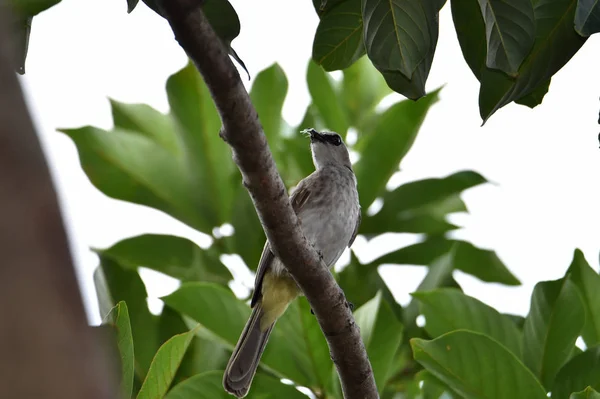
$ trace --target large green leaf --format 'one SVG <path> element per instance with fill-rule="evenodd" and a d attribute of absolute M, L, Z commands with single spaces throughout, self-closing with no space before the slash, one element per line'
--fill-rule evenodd
<path fill-rule="evenodd" d="M 399 0 L 386 2 L 377 0 L 362 0 L 362 13 L 364 21 L 364 39 L 368 56 L 379 70 L 401 72 L 406 78 L 411 79 L 419 64 L 423 62 L 437 38 L 431 35 L 431 24 L 437 24 L 437 11 L 430 0 Z"/>
<path fill-rule="evenodd" d="M 379 116 L 374 110 L 381 100 L 392 92 L 389 88 L 381 74 L 374 68 L 368 57 L 363 56 L 351 66 L 343 70 L 343 77 L 341 89 L 342 95 L 342 101 L 347 111 L 349 123 L 358 129 L 357 133 L 361 136 L 368 132 Z"/>
<path fill-rule="evenodd" d="M 123 398 L 130 398 L 132 394 L 134 374 L 134 348 L 130 321 L 127 306 L 125 302 L 121 301 L 105 316 L 103 323 L 114 327 L 116 331 L 116 337 L 121 363 L 121 372 L 120 391 Z"/>
<path fill-rule="evenodd" d="M 188 239 L 169 235 L 146 234 L 123 240 L 104 250 L 96 250 L 101 254 L 116 261 L 123 267 L 134 270 L 141 266 L 149 268 L 184 281 L 195 280 L 219 283 L 225 285 L 233 278 L 230 272 L 219 260 L 219 254 L 214 247 L 204 250 Z"/>
<path fill-rule="evenodd" d="M 376 384 L 381 395 L 389 377 L 396 350 L 402 341 L 403 326 L 394 315 L 390 307 L 382 298 L 381 292 L 378 292 L 376 296 L 356 310 L 355 315 L 356 322 L 360 328 L 361 336 L 365 345 L 372 368 Z"/>
<path fill-rule="evenodd" d="M 342 106 L 332 78 L 320 67 L 312 61 L 308 64 L 307 81 L 308 87 L 313 103 L 318 114 L 327 129 L 334 131 L 345 137 L 348 127 L 347 116 Z"/>
<path fill-rule="evenodd" d="M 285 73 L 278 64 L 274 64 L 262 71 L 256 76 L 250 92 L 251 101 L 255 107 L 264 131 L 266 135 L 271 149 L 277 155 L 281 152 L 280 143 L 285 121 L 283 120 L 281 112 L 288 88 L 288 82 Z M 278 161 L 278 156 L 275 160 Z"/>
<path fill-rule="evenodd" d="M 263 229 L 251 199 L 248 192 L 242 184 L 239 184 L 234 193 L 234 202 L 231 222 L 234 229 L 234 233 L 231 237 L 226 237 L 225 240 L 229 245 L 234 253 L 239 254 L 250 269 L 255 270 L 258 264 L 266 239 Z"/>
<path fill-rule="evenodd" d="M 480 80 L 482 72 L 485 67 L 487 48 L 485 27 L 479 4 L 477 0 L 451 0 L 451 7 L 453 20 L 460 46 L 465 60 L 475 76 Z"/>
<path fill-rule="evenodd" d="M 546 388 L 550 389 L 556 375 L 560 369 L 569 358 L 577 339 L 583 328 L 585 320 L 585 311 L 576 286 L 567 278 L 554 281 L 547 281 L 536 284 L 532 295 L 530 311 L 525 322 L 524 329 L 523 357 L 525 363 L 539 379 Z"/>
<path fill-rule="evenodd" d="M 578 0 L 575 16 L 575 28 L 578 33 L 583 36 L 589 36 L 600 31 L 600 0 Z"/>
<path fill-rule="evenodd" d="M 439 89 L 416 102 L 407 100 L 394 104 L 380 116 L 370 135 L 366 136 L 358 142 L 357 148 L 360 152 L 361 157 L 354 167 L 357 178 L 360 195 L 360 199 L 363 209 L 367 209 L 377 196 L 385 193 L 385 186 L 392 175 L 398 170 L 400 162 L 412 146 L 422 123 L 429 109 L 438 99 Z"/>
<path fill-rule="evenodd" d="M 481 77 L 481 86 L 479 99 L 480 113 L 485 122 L 494 113 L 503 106 L 532 92 L 541 84 L 549 79 L 568 62 L 584 43 L 585 39 L 578 35 L 573 28 L 573 23 L 577 0 L 538 0 L 535 5 L 536 38 L 533 48 L 520 67 L 517 79 L 512 79 L 497 71 L 485 69 Z"/>
<path fill-rule="evenodd" d="M 327 71 L 331 71 L 346 68 L 353 64 L 360 57 L 365 54 L 365 49 L 363 39 L 363 27 L 361 11 L 361 0 L 348 0 L 341 2 L 325 12 L 320 17 L 320 22 L 317 28 L 313 44 L 312 59 Z"/>
<path fill-rule="evenodd" d="M 221 122 L 209 91 L 200 74 L 191 62 L 186 67 L 170 77 L 167 81 L 166 87 L 171 113 L 176 121 L 177 131 L 185 149 L 184 157 L 186 168 L 186 173 L 190 182 L 190 191 L 187 196 L 192 200 L 196 207 L 205 210 L 202 214 L 211 227 L 219 226 L 228 221 L 231 209 L 233 185 L 232 175 L 234 168 L 229 147 L 219 136 Z"/>
<path fill-rule="evenodd" d="M 459 330 L 441 336 L 435 340 L 427 341 L 420 339 L 412 339 L 411 344 L 415 359 L 433 374 L 465 398 L 470 399 L 512 399 L 517 398 L 540 399 L 547 398 L 546 393 L 535 377 L 514 354 L 491 338 L 483 334 L 464 330 Z"/>
<path fill-rule="evenodd" d="M 416 100 L 426 95 L 425 85 L 432 65 L 435 49 L 437 42 L 438 33 L 437 22 L 431 36 L 435 37 L 435 41 L 425 58 L 417 67 L 410 80 L 406 76 L 400 72 L 396 71 L 392 71 L 380 70 L 388 86 L 397 93 L 399 93 L 412 100 Z"/>
<path fill-rule="evenodd" d="M 574 357 L 563 367 L 557 375 L 552 391 L 552 399 L 565 399 L 569 398 L 570 394 L 584 389 L 589 386 L 600 391 L 600 347 L 596 346 Z"/>
<path fill-rule="evenodd" d="M 157 352 L 151 364 L 150 369 L 138 394 L 137 399 L 152 399 L 164 397 L 168 390 L 173 380 L 181 362 L 195 333 L 195 329 L 188 332 L 174 336 L 162 345 Z"/>
<path fill-rule="evenodd" d="M 262 364 L 282 378 L 287 378 L 301 385 L 310 387 L 323 386 L 324 375 L 329 376 L 331 366 L 325 340 L 321 333 L 321 341 L 316 340 L 316 331 L 320 332 L 317 321 L 310 313 L 310 309 L 307 304 L 302 305 L 300 301 L 294 301 L 274 329 L 262 359 Z M 208 283 L 185 283 L 176 291 L 163 299 L 166 304 L 198 322 L 217 339 L 231 348 L 235 345 L 250 313 L 248 306 L 234 297 L 231 292 L 220 286 Z"/>
<path fill-rule="evenodd" d="M 485 282 L 496 282 L 507 285 L 520 285 L 520 281 L 512 274 L 498 257 L 494 251 L 484 250 L 478 248 L 467 242 L 461 241 L 457 241 L 454 250 L 454 268 L 474 276 Z"/>
<path fill-rule="evenodd" d="M 487 59 L 486 64 L 488 68 L 498 69 L 512 76 L 516 76 L 520 66 L 532 47 L 535 39 L 536 30 L 532 0 L 479 0 L 486 29 L 487 47 Z"/>
<path fill-rule="evenodd" d="M 570 399 L 600 399 L 600 394 L 592 388 L 591 387 L 587 387 L 586 389 L 580 392 L 573 393 L 569 398 Z"/>
<path fill-rule="evenodd" d="M 126 303 L 128 308 L 134 345 L 135 363 L 135 373 L 142 381 L 149 369 L 154 354 L 159 347 L 156 322 L 153 315 L 149 311 L 147 304 L 147 295 L 145 287 L 138 273 L 134 271 L 124 269 L 116 262 L 108 258 L 101 256 L 99 268 L 94 272 L 94 281 L 99 299 L 101 315 L 106 316 L 107 306 L 113 306 L 122 301 Z"/>
<path fill-rule="evenodd" d="M 521 335 L 514 322 L 489 306 L 453 288 L 442 288 L 437 290 L 416 292 L 412 294 L 421 304 L 421 310 L 426 319 L 425 330 L 434 338 L 454 330 L 464 329 L 485 334 L 503 345 L 517 356 L 521 357 Z"/>
<path fill-rule="evenodd" d="M 171 389 L 165 397 L 165 399 L 228 399 L 232 397 L 223 389 L 222 382 L 223 371 L 211 371 L 205 373 L 199 374 L 177 385 Z M 307 397 L 292 386 L 283 384 L 277 379 L 259 372 L 254 377 L 249 395 L 249 397 L 267 399 L 285 398 L 296 399 L 306 399 Z"/>
<path fill-rule="evenodd" d="M 574 257 L 568 271 L 571 280 L 577 287 L 582 297 L 586 316 L 586 320 L 582 335 L 587 346 L 591 347 L 600 343 L 600 275 L 590 267 L 581 251 L 577 249 L 574 254 Z"/>

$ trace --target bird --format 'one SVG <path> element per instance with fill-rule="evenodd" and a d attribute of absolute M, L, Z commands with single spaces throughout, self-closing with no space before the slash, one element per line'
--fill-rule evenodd
<path fill-rule="evenodd" d="M 356 237 L 361 221 L 361 211 L 356 179 L 352 166 L 348 150 L 339 134 L 327 131 L 319 132 L 312 128 L 301 131 L 310 137 L 310 145 L 315 171 L 299 182 L 290 197 L 291 205 L 300 221 L 301 228 L 307 240 L 315 249 L 324 263 L 331 269 L 347 247 L 351 247 Z M 303 294 L 282 262 L 272 253 L 267 239 L 257 268 L 253 295 L 251 301 L 252 312 L 234 349 L 223 376 L 223 386 L 227 392 L 239 398 L 245 397 L 248 392 L 270 335 L 278 318 L 283 315 L 290 303 Z"/>

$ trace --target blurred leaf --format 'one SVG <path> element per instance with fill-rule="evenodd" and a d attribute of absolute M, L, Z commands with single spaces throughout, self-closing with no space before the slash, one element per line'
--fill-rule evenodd
<path fill-rule="evenodd" d="M 170 390 L 165 399 L 228 399 L 232 397 L 223 389 L 222 385 L 223 371 L 210 371 L 195 376 L 177 385 Z M 285 385 L 275 378 L 258 372 L 253 379 L 249 397 L 253 398 L 270 399 L 280 398 L 299 399 L 306 399 L 307 397 L 290 385 Z"/>
<path fill-rule="evenodd" d="M 567 399 L 574 392 L 583 390 L 589 386 L 596 390 L 600 390 L 600 347 L 596 346 L 576 356 L 563 366 L 557 375 L 552 390 L 552 399 Z"/>
<path fill-rule="evenodd" d="M 574 393 L 568 398 L 570 399 L 600 399 L 600 394 L 590 387 L 587 387 L 586 389 L 580 392 Z"/>
<path fill-rule="evenodd" d="M 520 358 L 521 354 L 521 334 L 512 320 L 480 301 L 464 294 L 458 290 L 450 288 L 441 288 L 437 290 L 416 292 L 411 295 L 421 303 L 421 311 L 426 319 L 425 329 L 431 337 L 435 338 L 446 333 L 456 330 L 463 329 L 481 333 L 493 338 Z"/>
<path fill-rule="evenodd" d="M 541 282 L 536 285 L 533 291 L 529 315 L 527 316 L 524 327 L 524 333 L 523 354 L 524 362 L 538 378 L 546 388 L 550 389 L 556 375 L 560 369 L 568 359 L 577 339 L 583 328 L 585 320 L 585 312 L 576 286 L 567 277 L 559 280 Z"/>
<path fill-rule="evenodd" d="M 452 282 L 453 262 L 453 253 L 450 252 L 438 258 L 429 265 L 429 269 L 427 274 L 418 287 L 414 292 L 424 291 L 428 291 L 445 286 Z M 419 304 L 416 299 L 412 299 L 408 306 L 405 308 L 404 317 L 404 324 L 409 332 L 411 338 L 416 326 L 416 319 L 419 314 Z"/>
<path fill-rule="evenodd" d="M 354 167 L 360 194 L 361 206 L 366 210 L 370 206 L 377 196 L 383 194 L 389 178 L 398 170 L 400 162 L 412 146 L 421 125 L 429 109 L 438 99 L 439 88 L 417 102 L 406 100 L 395 104 L 385 111 L 379 118 L 372 134 L 363 138 L 356 146 L 362 156 Z"/>
<path fill-rule="evenodd" d="M 600 1 L 596 0 L 578 0 L 575 15 L 575 29 L 581 36 L 589 36 L 600 31 Z"/>
<path fill-rule="evenodd" d="M 550 79 L 546 80 L 548 81 L 542 83 L 535 88 L 532 92 L 525 96 L 515 100 L 516 103 L 527 106 L 530 108 L 534 108 L 542 103 L 544 96 L 548 93 L 550 83 Z"/>
<path fill-rule="evenodd" d="M 138 377 L 143 380 L 147 373 L 154 355 L 159 346 L 158 341 L 156 322 L 147 305 L 147 295 L 145 286 L 137 272 L 123 269 L 118 263 L 100 255 L 100 266 L 94 274 L 94 280 L 101 306 L 101 315 L 104 316 L 103 309 L 109 302 L 113 306 L 122 301 L 126 302 L 130 320 L 134 346 L 135 372 Z"/>
<path fill-rule="evenodd" d="M 137 397 L 139 399 L 161 398 L 165 396 L 172 382 L 176 372 L 195 333 L 195 329 L 186 333 L 180 334 L 173 337 L 166 342 L 160 347 L 153 360 L 145 380 Z"/>
<path fill-rule="evenodd" d="M 329 355 L 327 350 L 322 350 L 327 345 L 316 320 L 310 313 L 310 308 L 303 309 L 298 300 L 294 301 L 277 324 L 273 331 L 260 364 L 283 378 L 287 378 L 303 386 L 321 386 L 320 378 L 323 369 L 331 367 L 331 362 L 325 362 Z M 184 283 L 177 291 L 162 299 L 167 305 L 198 322 L 217 339 L 233 348 L 250 314 L 249 307 L 237 299 L 231 292 L 220 286 L 208 283 Z M 314 339 L 316 330 L 320 333 L 322 341 L 319 345 Z M 312 349 L 316 345 L 318 350 Z"/>
<path fill-rule="evenodd" d="M 586 40 L 578 35 L 573 28 L 576 0 L 538 0 L 535 6 L 536 38 L 533 48 L 519 69 L 517 79 L 512 79 L 500 72 L 488 69 L 484 69 L 481 79 L 481 86 L 479 99 L 480 113 L 484 122 L 499 109 L 514 100 L 524 97 L 536 89 L 539 85 L 548 80 L 569 61 Z"/>
<path fill-rule="evenodd" d="M 337 4 L 333 7 L 322 14 L 315 35 L 312 52 L 312 58 L 317 64 L 322 66 L 326 71 L 330 71 L 347 68 L 365 53 L 363 37 L 363 27 L 361 11 L 361 0 L 347 0 Z"/>
<path fill-rule="evenodd" d="M 379 117 L 375 111 L 375 108 L 383 98 L 392 93 L 382 76 L 372 65 L 368 57 L 363 56 L 351 66 L 343 70 L 343 77 L 341 89 L 342 93 L 342 101 L 346 109 L 350 125 L 355 126 L 358 130 L 359 136 L 369 132 L 371 127 Z"/>
<path fill-rule="evenodd" d="M 397 319 L 402 321 L 402 308 L 395 300 L 391 292 L 385 282 L 379 274 L 376 266 L 366 265 L 362 265 L 351 250 L 351 262 L 338 275 L 337 279 L 346 296 L 348 301 L 352 302 L 355 308 L 361 307 L 379 292 L 381 292 L 383 296 L 390 306 Z"/>
<path fill-rule="evenodd" d="M 234 278 L 229 271 L 219 260 L 219 254 L 214 247 L 204 250 L 188 239 L 169 235 L 146 234 L 139 236 L 128 238 L 119 242 L 106 250 L 97 250 L 97 252 L 118 262 L 122 267 L 135 270 L 139 267 L 146 267 L 184 281 L 195 280 L 213 282 L 225 285 Z"/>
<path fill-rule="evenodd" d="M 277 63 L 262 71 L 256 76 L 250 92 L 251 101 L 255 107 L 264 131 L 267 137 L 268 143 L 275 155 L 279 155 L 282 149 L 280 146 L 284 121 L 281 112 L 288 88 L 288 82 L 285 73 Z M 275 161 L 279 161 L 278 156 Z"/>
<path fill-rule="evenodd" d="M 8 4 L 12 7 L 15 14 L 19 14 L 22 16 L 27 16 L 32 17 L 49 8 L 61 2 L 58 0 L 8 0 Z"/>
<path fill-rule="evenodd" d="M 256 270 L 266 239 L 263 229 L 251 199 L 248 192 L 242 184 L 239 184 L 234 193 L 233 213 L 231 223 L 234 229 L 234 234 L 229 237 L 225 237 L 225 241 L 230 245 L 233 252 L 241 256 L 247 267 L 252 270 Z"/>
<path fill-rule="evenodd" d="M 108 314 L 104 319 L 103 324 L 110 325 L 114 327 L 116 331 L 116 340 L 119 352 L 121 363 L 121 374 L 120 391 L 123 398 L 130 398 L 132 394 L 134 374 L 134 350 L 131 326 L 126 302 L 120 301 Z"/>
<path fill-rule="evenodd" d="M 191 62 L 186 67 L 168 78 L 166 87 L 171 113 L 176 121 L 177 131 L 186 151 L 184 155 L 186 171 L 191 186 L 186 196 L 195 204 L 196 209 L 200 209 L 204 220 L 209 224 L 208 234 L 214 226 L 219 226 L 228 221 L 231 214 L 231 200 L 233 193 L 232 176 L 234 168 L 229 147 L 219 136 L 221 122 L 209 91 L 198 71 Z"/>
<path fill-rule="evenodd" d="M 536 30 L 534 16 L 534 10 L 532 2 L 528 0 L 479 0 L 487 34 L 487 54 L 486 67 L 500 70 L 511 76 L 516 76 L 520 66 L 525 58 L 529 53 L 534 43 Z"/>
<path fill-rule="evenodd" d="M 342 106 L 334 85 L 332 78 L 325 73 L 317 64 L 312 61 L 308 64 L 307 81 L 308 87 L 314 106 L 326 128 L 335 132 L 345 137 L 348 127 L 347 117 Z"/>
<path fill-rule="evenodd" d="M 463 56 L 469 67 L 478 80 L 481 80 L 481 75 L 485 66 L 487 50 L 486 33 L 484 22 L 478 1 L 474 0 L 451 0 L 452 17 Z"/>
<path fill-rule="evenodd" d="M 533 399 L 543 399 L 547 397 L 543 388 L 530 371 L 519 360 L 515 355 L 491 338 L 482 334 L 463 330 L 459 330 L 443 335 L 435 340 L 429 341 L 415 338 L 411 340 L 411 344 L 415 359 L 434 375 L 464 397 L 471 398 L 502 399 L 524 398 Z"/>
<path fill-rule="evenodd" d="M 454 392 L 443 382 L 426 369 L 423 369 L 416 374 L 415 377 L 416 380 L 422 381 L 422 385 L 421 392 L 423 397 L 419 399 L 459 399 L 461 395 L 459 395 Z"/>
<path fill-rule="evenodd" d="M 146 136 L 171 153 L 176 156 L 180 155 L 183 151 L 177 138 L 175 124 L 173 119 L 170 115 L 166 115 L 145 104 L 127 104 L 111 99 L 110 102 L 114 125 L 119 128 L 140 133 Z"/>
<path fill-rule="evenodd" d="M 494 251 L 483 250 L 474 246 L 468 242 L 458 241 L 456 243 L 454 259 L 454 268 L 474 276 L 485 282 L 495 282 L 507 285 L 515 286 L 520 285 L 520 281 L 512 274 L 498 257 Z"/>
<path fill-rule="evenodd" d="M 362 0 L 362 13 L 364 20 L 364 40 L 368 56 L 379 71 L 396 71 L 401 73 L 410 80 L 418 66 L 426 57 L 435 44 L 437 37 L 432 36 L 432 25 L 437 24 L 437 3 L 434 8 L 435 1 L 427 0 L 400 0 L 392 2 L 384 2 L 373 0 Z"/>
<path fill-rule="evenodd" d="M 372 265 L 392 264 L 421 265 L 428 265 L 437 258 L 449 252 L 456 241 L 448 239 L 443 236 L 426 236 L 424 241 L 401 248 L 393 252 L 384 255 L 372 261 Z"/>
<path fill-rule="evenodd" d="M 361 336 L 365 345 L 372 368 L 376 384 L 380 393 L 381 393 L 390 375 L 390 370 L 396 349 L 402 341 L 403 326 L 396 318 L 387 304 L 383 299 L 380 291 L 375 297 L 360 307 L 355 313 L 355 320 L 360 329 Z"/>
<path fill-rule="evenodd" d="M 575 251 L 573 260 L 568 270 L 569 278 L 578 288 L 583 301 L 586 316 L 586 320 L 582 335 L 587 347 L 591 347 L 600 343 L 600 275 L 590 267 L 581 251 L 578 249 Z"/>
<path fill-rule="evenodd" d="M 134 10 L 137 5 L 139 1 L 140 0 L 127 0 L 127 12 L 130 13 Z"/>
<path fill-rule="evenodd" d="M 504 313 L 503 316 L 507 317 L 515 324 L 519 331 L 522 331 L 524 327 L 525 321 L 525 317 L 518 315 Z"/>

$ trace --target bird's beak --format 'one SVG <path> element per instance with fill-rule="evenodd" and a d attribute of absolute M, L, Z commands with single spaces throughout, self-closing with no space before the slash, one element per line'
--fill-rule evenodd
<path fill-rule="evenodd" d="M 325 141 L 322 135 L 314 129 L 310 129 L 308 132 L 310 135 L 311 143 L 317 142 L 321 142 L 324 143 Z"/>

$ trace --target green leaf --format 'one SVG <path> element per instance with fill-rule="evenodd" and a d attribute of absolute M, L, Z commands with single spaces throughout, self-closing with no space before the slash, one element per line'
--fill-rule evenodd
<path fill-rule="evenodd" d="M 328 377 L 331 364 L 325 342 L 316 320 L 310 313 L 310 309 L 306 303 L 302 306 L 301 301 L 294 301 L 279 321 L 273 331 L 260 363 L 282 378 L 287 378 L 303 386 L 323 386 L 322 378 L 325 370 Z M 220 286 L 208 283 L 184 283 L 177 291 L 162 299 L 167 305 L 198 322 L 218 340 L 233 349 L 250 314 L 250 308 L 234 296 L 231 292 Z M 315 338 L 315 330 L 321 334 L 320 344 Z"/>
<path fill-rule="evenodd" d="M 417 100 L 426 95 L 425 86 L 432 63 L 434 54 L 434 48 L 426 56 L 426 58 L 420 63 L 410 79 L 406 78 L 401 72 L 381 70 L 381 72 L 388 86 L 397 93 L 399 93 L 412 100 Z M 436 43 L 437 45 L 437 28 L 435 32 Z"/>
<path fill-rule="evenodd" d="M 73 140 L 78 149 L 81 165 L 93 185 L 109 197 L 155 208 L 161 210 L 199 230 L 210 233 L 213 225 L 203 217 L 211 210 L 193 204 L 188 174 L 182 160 L 171 153 L 149 138 L 139 133 L 117 128 L 110 132 L 89 126 L 84 128 L 61 130 Z"/>
<path fill-rule="evenodd" d="M 196 328 L 188 332 L 174 336 L 162 345 L 157 352 L 153 360 L 149 371 L 137 397 L 139 399 L 151 399 L 164 397 L 168 390 L 190 343 L 195 333 Z"/>
<path fill-rule="evenodd" d="M 359 189 L 362 208 L 366 210 L 370 206 L 377 196 L 385 193 L 385 187 L 390 177 L 398 170 L 400 162 L 410 149 L 416 137 L 422 123 L 429 109 L 438 99 L 439 89 L 416 102 L 405 100 L 393 105 L 380 116 L 370 135 L 366 136 L 358 142 L 357 147 L 360 151 L 361 157 L 354 167 Z"/>
<path fill-rule="evenodd" d="M 574 393 L 568 398 L 570 399 L 600 399 L 600 394 L 590 387 L 587 387 L 586 389 L 580 392 Z"/>
<path fill-rule="evenodd" d="M 581 36 L 589 36 L 600 31 L 600 0 L 578 0 L 575 15 L 575 29 Z"/>
<path fill-rule="evenodd" d="M 134 10 L 137 5 L 139 1 L 140 0 L 127 0 L 127 12 L 130 13 Z"/>
<path fill-rule="evenodd" d="M 354 253 L 351 250 L 351 259 L 349 264 L 338 274 L 337 279 L 345 294 L 348 300 L 357 308 L 362 306 L 374 297 L 378 292 L 382 293 L 383 297 L 388 303 L 398 320 L 402 320 L 402 308 L 395 300 L 389 288 L 379 274 L 376 266 L 370 265 L 364 265 L 359 262 Z"/>
<path fill-rule="evenodd" d="M 396 318 L 387 303 L 383 301 L 381 292 L 378 292 L 376 296 L 356 310 L 355 315 L 355 320 L 360 329 L 361 336 L 365 345 L 372 368 L 376 384 L 381 395 L 390 375 L 390 371 L 396 350 L 402 341 L 403 326 Z"/>
<path fill-rule="evenodd" d="M 134 350 L 131 326 L 126 302 L 120 301 L 107 315 L 104 319 L 103 324 L 110 325 L 116 329 L 117 337 L 117 344 L 121 361 L 121 374 L 120 391 L 123 398 L 130 398 L 132 394 L 134 373 Z"/>
<path fill-rule="evenodd" d="M 313 103 L 318 114 L 327 129 L 331 130 L 345 137 L 348 127 L 347 117 L 341 105 L 341 101 L 336 92 L 332 78 L 325 73 L 317 64 L 312 61 L 308 64 L 307 81 L 308 87 Z"/>
<path fill-rule="evenodd" d="M 486 29 L 487 45 L 487 57 L 486 64 L 488 68 L 501 70 L 511 76 L 516 76 L 520 66 L 532 47 L 535 39 L 536 30 L 533 3 L 529 0 L 479 0 L 480 5 Z"/>
<path fill-rule="evenodd" d="M 550 82 L 550 78 L 548 81 L 542 83 L 535 89 L 532 92 L 525 96 L 515 100 L 516 103 L 527 106 L 530 108 L 534 108 L 542 103 L 544 97 L 547 93 L 549 89 Z"/>
<path fill-rule="evenodd" d="M 146 136 L 171 153 L 176 156 L 184 152 L 176 136 L 176 127 L 173 119 L 170 115 L 166 115 L 145 104 L 127 104 L 111 99 L 110 102 L 114 125 L 119 128 L 140 133 Z"/>
<path fill-rule="evenodd" d="M 552 399 L 568 399 L 571 393 L 583 390 L 589 386 L 596 390 L 600 390 L 600 347 L 596 346 L 587 350 L 571 359 L 560 371 L 557 375 L 552 391 Z"/>
<path fill-rule="evenodd" d="M 350 66 L 360 57 L 365 54 L 365 50 L 363 38 L 363 25 L 361 11 L 361 0 L 346 0 L 336 5 L 321 15 L 319 24 L 316 31 L 313 45 L 312 58 L 317 64 L 322 66 L 326 71 L 330 71 L 344 69 Z"/>
<path fill-rule="evenodd" d="M 229 271 L 219 260 L 219 254 L 214 247 L 204 250 L 188 239 L 169 235 L 146 234 L 123 240 L 104 250 L 97 250 L 97 252 L 116 261 L 123 267 L 134 270 L 141 266 L 149 268 L 184 281 L 195 280 L 213 282 L 225 285 L 234 278 Z"/>
<path fill-rule="evenodd" d="M 481 75 L 485 66 L 487 50 L 485 26 L 478 1 L 474 0 L 451 0 L 452 17 L 463 56 L 469 67 L 478 80 L 481 80 Z"/>
<path fill-rule="evenodd" d="M 372 261 L 372 265 L 392 264 L 421 265 L 428 265 L 436 259 L 449 252 L 452 248 L 456 241 L 447 239 L 443 236 L 427 236 L 424 241 L 398 249 L 398 250 L 384 255 Z"/>
<path fill-rule="evenodd" d="M 569 61 L 586 40 L 578 35 L 573 28 L 573 22 L 577 0 L 537 0 L 534 11 L 536 23 L 536 38 L 533 48 L 521 65 L 516 79 L 511 79 L 500 72 L 487 69 L 482 74 L 479 100 L 480 112 L 484 122 L 501 107 L 534 91 L 539 85 L 548 80 Z"/>
<path fill-rule="evenodd" d="M 577 249 L 574 254 L 573 260 L 568 270 L 570 280 L 576 285 L 582 297 L 586 316 L 586 320 L 582 335 L 587 347 L 591 347 L 600 344 L 600 275 L 590 267 L 581 251 Z"/>
<path fill-rule="evenodd" d="M 212 227 L 219 226 L 228 221 L 231 214 L 231 200 L 233 193 L 233 179 L 234 165 L 229 147 L 219 136 L 221 122 L 209 91 L 201 76 L 192 63 L 188 63 L 186 67 L 170 77 L 167 81 L 166 88 L 172 115 L 176 121 L 177 131 L 185 149 L 184 159 L 186 163 L 186 175 L 190 178 L 191 191 L 186 196 L 192 200 L 196 207 L 201 209 L 203 218 L 208 222 L 211 231 Z"/>
<path fill-rule="evenodd" d="M 585 322 L 585 312 L 576 286 L 567 277 L 559 280 L 541 282 L 536 285 L 533 291 L 529 315 L 525 321 L 524 330 L 523 357 L 525 363 L 539 379 L 546 388 L 551 388 L 554 378 L 560 369 L 569 358 L 572 350 Z"/>
<path fill-rule="evenodd" d="M 282 132 L 285 121 L 283 120 L 281 112 L 288 88 L 288 82 L 285 73 L 277 63 L 262 71 L 257 75 L 251 88 L 250 95 L 252 102 L 255 107 L 270 146 L 276 155 L 281 152 L 280 144 L 282 137 Z"/>
<path fill-rule="evenodd" d="M 234 201 L 232 219 L 231 223 L 234 229 L 234 233 L 231 237 L 226 237 L 225 240 L 231 248 L 233 252 L 241 256 L 249 269 L 256 270 L 266 239 L 263 229 L 249 194 L 245 188 L 240 182 L 234 193 Z"/>
<path fill-rule="evenodd" d="M 383 98 L 392 93 L 382 76 L 373 66 L 368 57 L 363 56 L 351 66 L 343 70 L 343 77 L 341 89 L 342 95 L 342 101 L 347 112 L 349 123 L 357 128 L 359 135 L 368 132 L 379 116 L 375 111 L 375 108 Z"/>
<path fill-rule="evenodd" d="M 513 286 L 520 285 L 520 281 L 512 274 L 498 257 L 494 251 L 483 250 L 474 246 L 468 242 L 458 241 L 456 243 L 454 258 L 454 268 L 474 276 L 485 282 L 495 282 Z"/>
<path fill-rule="evenodd" d="M 205 15 L 209 21 L 213 29 L 228 48 L 229 48 L 231 43 L 240 33 L 240 22 L 237 13 L 231 4 L 226 0 L 206 0 L 203 4 L 202 8 Z"/>
<path fill-rule="evenodd" d="M 222 386 L 223 371 L 209 371 L 195 376 L 177 385 L 170 390 L 165 399 L 228 399 L 232 397 L 225 392 Z M 298 399 L 306 399 L 307 397 L 292 386 L 283 384 L 277 379 L 259 372 L 258 371 L 253 380 L 249 397 L 267 399 L 283 398 Z"/>
<path fill-rule="evenodd" d="M 434 338 L 454 330 L 464 329 L 484 334 L 497 341 L 519 357 L 521 356 L 521 335 L 513 321 L 489 306 L 472 297 L 466 295 L 456 289 L 450 288 L 441 288 L 431 291 L 420 291 L 412 294 L 421 304 L 421 311 L 426 319 L 425 330 Z"/>
<path fill-rule="evenodd" d="M 149 311 L 147 304 L 147 295 L 145 287 L 138 273 L 134 271 L 124 269 L 116 262 L 108 258 L 100 256 L 100 267 L 95 271 L 94 280 L 101 306 L 101 315 L 105 315 L 106 307 L 115 305 L 122 301 L 126 302 L 130 320 L 134 346 L 135 372 L 138 377 L 143 380 L 147 373 L 154 355 L 159 346 L 155 318 Z"/>
<path fill-rule="evenodd" d="M 13 11 L 17 14 L 24 16 L 32 17 L 49 8 L 61 2 L 58 0 L 8 0 L 8 3 L 13 7 Z"/>
<path fill-rule="evenodd" d="M 364 21 L 364 38 L 367 54 L 377 69 L 385 71 L 396 71 L 402 73 L 407 79 L 411 79 L 418 66 L 427 56 L 437 39 L 432 35 L 431 28 L 433 24 L 437 24 L 437 13 L 431 1 L 411 0 L 399 0 L 391 2 L 384 2 L 376 0 L 362 0 L 362 13 Z"/>
<path fill-rule="evenodd" d="M 461 395 L 467 398 L 506 399 L 518 398 L 539 399 L 547 398 L 543 388 L 533 375 L 514 354 L 491 338 L 483 334 L 463 330 L 459 330 L 444 335 L 434 340 L 430 341 L 415 338 L 411 340 L 411 344 L 415 359 L 434 375 Z"/>

